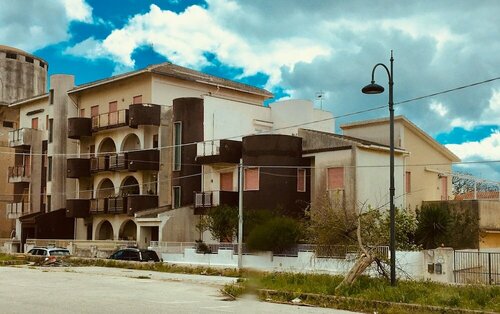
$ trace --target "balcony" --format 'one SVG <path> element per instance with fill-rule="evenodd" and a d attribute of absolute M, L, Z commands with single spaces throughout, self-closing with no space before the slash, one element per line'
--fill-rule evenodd
<path fill-rule="evenodd" d="M 92 119 L 90 118 L 78 117 L 68 118 L 68 138 L 75 139 L 81 139 L 81 137 L 90 136 L 92 135 Z"/>
<path fill-rule="evenodd" d="M 159 151 L 156 149 L 152 149 L 148 150 L 143 150 L 133 151 L 126 153 L 126 157 L 127 169 L 130 171 L 146 170 L 157 171 L 159 170 Z"/>
<path fill-rule="evenodd" d="M 238 206 L 239 199 L 237 191 L 210 191 L 208 192 L 194 192 L 194 214 L 205 214 L 211 208 L 219 205 Z"/>
<path fill-rule="evenodd" d="M 122 153 L 117 153 L 104 156 L 94 157 L 90 159 L 90 168 L 91 172 L 108 171 L 119 171 L 123 170 L 130 171 L 159 171 L 159 151 L 156 149 L 151 149 L 149 150 L 141 150 Z"/>
<path fill-rule="evenodd" d="M 90 171 L 91 167 L 90 168 L 91 160 L 88 158 L 70 158 L 68 159 L 67 160 L 67 178 L 74 178 L 89 177 L 91 173 Z"/>
<path fill-rule="evenodd" d="M 90 158 L 90 172 L 92 173 L 109 170 L 109 156 L 97 156 L 99 157 L 94 157 Z"/>
<path fill-rule="evenodd" d="M 139 211 L 150 209 L 158 207 L 158 195 L 129 195 L 124 197 L 110 197 L 106 198 L 94 199 L 89 200 L 90 202 L 90 214 L 121 214 L 126 213 L 132 215 Z"/>
<path fill-rule="evenodd" d="M 18 129 L 11 131 L 10 130 L 8 134 L 9 140 L 9 147 L 31 146 L 34 143 L 32 142 L 37 140 L 36 135 L 37 133 L 42 131 L 40 131 L 35 129 L 27 128 L 20 128 L 22 129 Z"/>
<path fill-rule="evenodd" d="M 31 173 L 30 166 L 26 165 L 20 165 L 22 166 L 18 166 L 10 167 L 8 169 L 8 182 L 11 183 L 26 182 L 30 182 Z"/>
<path fill-rule="evenodd" d="M 19 203 L 12 203 L 6 204 L 6 208 L 7 216 L 8 219 L 16 219 L 20 217 L 29 213 L 30 213 L 30 207 L 29 203 L 17 202 Z"/>
<path fill-rule="evenodd" d="M 90 214 L 90 200 L 88 199 L 67 199 L 66 202 L 66 217 L 73 218 L 85 218 L 89 216 Z"/>
<path fill-rule="evenodd" d="M 224 140 L 215 140 L 211 141 L 208 141 L 197 143 L 197 153 L 196 162 L 199 164 L 228 163 L 238 163 L 242 155 L 242 144 L 240 141 Z"/>
<path fill-rule="evenodd" d="M 128 109 L 118 110 L 119 111 L 110 112 L 98 115 L 91 118 L 91 124 L 92 132 L 95 132 L 107 129 L 115 128 L 123 126 L 127 126 L 129 123 L 129 113 Z"/>
<path fill-rule="evenodd" d="M 126 198 L 127 213 L 130 215 L 133 215 L 137 212 L 149 209 L 158 208 L 158 195 L 128 195 Z"/>
<path fill-rule="evenodd" d="M 147 104 L 133 104 L 129 106 L 129 126 L 136 129 L 140 125 L 151 125 L 160 126 L 160 121 L 161 109 L 159 105 Z"/>
<path fill-rule="evenodd" d="M 126 207 L 123 206 L 125 201 L 123 197 L 107 197 L 109 198 L 90 199 L 90 214 L 116 214 L 125 213 Z"/>

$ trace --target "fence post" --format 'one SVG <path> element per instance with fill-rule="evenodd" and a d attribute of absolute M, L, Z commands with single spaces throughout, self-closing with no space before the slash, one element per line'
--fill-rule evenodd
<path fill-rule="evenodd" d="M 491 260 L 491 253 L 488 253 L 488 284 L 491 285 L 493 283 L 492 278 Z"/>

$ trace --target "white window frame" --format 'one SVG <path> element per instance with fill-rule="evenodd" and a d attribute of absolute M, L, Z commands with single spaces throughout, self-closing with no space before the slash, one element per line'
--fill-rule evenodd
<path fill-rule="evenodd" d="M 178 122 L 174 122 L 173 131 L 173 141 L 174 145 L 173 154 L 173 171 L 177 171 L 181 170 L 182 162 L 182 150 L 181 152 L 182 144 L 182 122 L 180 121 L 176 121 Z M 176 140 L 178 136 L 179 140 L 178 144 Z M 177 127 L 178 125 L 178 129 L 177 131 Z"/>

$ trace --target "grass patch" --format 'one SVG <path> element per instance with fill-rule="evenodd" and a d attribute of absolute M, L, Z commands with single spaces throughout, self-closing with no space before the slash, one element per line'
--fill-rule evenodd
<path fill-rule="evenodd" d="M 263 289 L 267 289 L 290 292 L 290 297 L 305 293 L 310 294 L 326 295 L 355 298 L 362 300 L 375 300 L 385 302 L 419 304 L 433 306 L 469 309 L 487 311 L 500 312 L 500 286 L 462 286 L 448 285 L 425 281 L 399 281 L 396 287 L 392 287 L 386 280 L 377 278 L 361 277 L 351 286 L 335 293 L 335 287 L 341 282 L 342 277 L 338 276 L 307 274 L 271 273 L 251 278 L 255 285 Z"/>

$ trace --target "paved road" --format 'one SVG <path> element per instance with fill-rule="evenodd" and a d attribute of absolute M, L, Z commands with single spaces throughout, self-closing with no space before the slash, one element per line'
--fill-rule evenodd
<path fill-rule="evenodd" d="M 142 314 L 151 313 L 242 313 L 353 313 L 346 311 L 260 302 L 250 296 L 236 301 L 227 301 L 219 292 L 220 287 L 227 283 L 234 282 L 235 278 L 174 274 L 110 268 L 88 267 L 54 268 L 12 267 L 0 267 L 0 313 L 10 313 L 138 313 Z"/>

